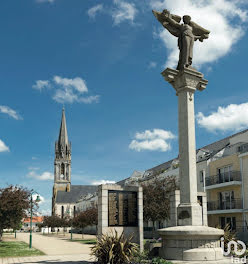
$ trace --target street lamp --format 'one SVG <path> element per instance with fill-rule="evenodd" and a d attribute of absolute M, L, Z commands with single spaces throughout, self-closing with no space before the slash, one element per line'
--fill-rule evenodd
<path fill-rule="evenodd" d="M 33 208 L 33 194 L 37 194 L 37 196 L 35 202 L 40 202 L 40 197 L 38 193 L 34 191 L 31 192 L 31 197 L 30 204 L 31 208 L 30 223 L 30 241 L 29 246 L 30 250 L 32 247 L 32 224 Z"/>

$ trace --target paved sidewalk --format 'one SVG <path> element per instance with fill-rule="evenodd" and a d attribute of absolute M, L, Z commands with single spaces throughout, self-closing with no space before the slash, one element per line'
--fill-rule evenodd
<path fill-rule="evenodd" d="M 78 242 L 72 242 L 69 240 L 62 237 L 59 238 L 55 236 L 55 237 L 44 236 L 41 234 L 33 233 L 33 247 L 40 250 L 48 255 L 43 256 L 21 257 L 12 258 L 14 257 L 8 258 L 0 258 L 0 264 L 35 264 L 33 263 L 42 264 L 52 264 L 56 263 L 65 264 L 88 264 L 93 263 L 93 257 L 90 255 L 91 251 L 91 245 L 82 244 Z M 17 240 L 22 241 L 29 243 L 29 233 L 17 233 Z M 13 238 L 10 239 L 13 241 Z"/>
<path fill-rule="evenodd" d="M 54 237 L 44 236 L 40 234 L 33 233 L 33 244 L 32 242 L 33 247 L 40 250 L 45 253 L 45 254 L 50 256 L 53 255 L 66 255 L 83 254 L 86 258 L 82 260 L 88 260 L 91 258 L 90 254 L 92 245 L 83 244 L 78 242 L 71 242 L 70 240 L 66 240 L 59 238 Z M 27 243 L 29 243 L 29 233 L 18 233 L 17 236 L 17 240 L 23 241 Z"/>
<path fill-rule="evenodd" d="M 42 264 L 56 264 L 54 263 L 63 264 L 90 264 L 95 262 L 89 261 L 84 261 L 88 256 L 84 254 L 78 254 L 76 255 L 69 255 L 45 256 L 29 257 L 9 258 L 0 258 L 0 264 L 35 264 L 33 263 Z"/>

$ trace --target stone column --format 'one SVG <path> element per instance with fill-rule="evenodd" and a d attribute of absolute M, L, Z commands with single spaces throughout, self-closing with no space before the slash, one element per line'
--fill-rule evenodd
<path fill-rule="evenodd" d="M 178 206 L 180 203 L 180 191 L 178 190 L 176 190 L 170 193 L 170 215 L 169 226 L 177 226 L 177 210 Z"/>
<path fill-rule="evenodd" d="M 201 91 L 205 89 L 208 82 L 207 80 L 203 79 L 203 74 L 192 69 L 186 68 L 181 71 L 168 68 L 162 73 L 166 81 L 167 81 L 171 84 L 176 91 L 176 95 L 178 96 L 178 122 L 179 130 L 178 128 L 179 138 L 179 160 L 180 164 L 179 166 L 180 186 L 181 184 L 180 193 L 180 203 L 178 207 L 178 226 L 193 225 L 202 225 L 202 218 L 201 207 L 197 201 L 197 187 L 196 164 L 195 128 L 194 101 L 194 94 L 197 89 Z"/>

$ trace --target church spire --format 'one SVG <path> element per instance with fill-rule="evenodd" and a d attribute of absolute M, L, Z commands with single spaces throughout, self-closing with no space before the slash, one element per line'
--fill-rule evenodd
<path fill-rule="evenodd" d="M 59 136 L 58 143 L 60 146 L 64 146 L 64 147 L 68 146 L 68 137 L 66 124 L 65 111 L 63 106 L 62 115 L 61 123 Z"/>

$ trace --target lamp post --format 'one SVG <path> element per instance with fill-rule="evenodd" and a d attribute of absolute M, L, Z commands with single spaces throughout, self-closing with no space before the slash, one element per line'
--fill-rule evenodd
<path fill-rule="evenodd" d="M 40 197 L 38 193 L 34 191 L 32 191 L 31 194 L 30 206 L 31 206 L 30 222 L 30 240 L 29 247 L 31 250 L 32 246 L 32 224 L 33 208 L 33 194 L 37 194 L 37 196 L 35 202 L 40 202 Z"/>

